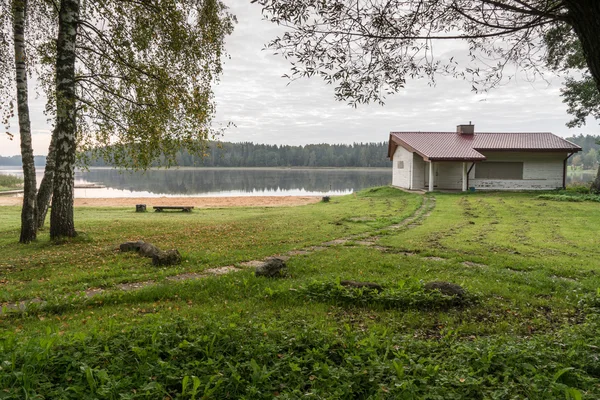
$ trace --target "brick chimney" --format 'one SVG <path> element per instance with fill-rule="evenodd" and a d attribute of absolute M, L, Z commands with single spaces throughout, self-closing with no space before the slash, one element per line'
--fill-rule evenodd
<path fill-rule="evenodd" d="M 461 125 L 457 125 L 457 133 L 461 135 L 473 135 L 474 133 L 474 125 L 471 124 L 471 120 L 470 122 L 467 126 L 466 124 Z"/>

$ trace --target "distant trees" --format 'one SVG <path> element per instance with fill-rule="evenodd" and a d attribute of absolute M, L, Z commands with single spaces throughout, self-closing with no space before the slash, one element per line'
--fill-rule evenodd
<path fill-rule="evenodd" d="M 582 152 L 575 155 L 569 159 L 569 164 L 575 167 L 580 167 L 584 169 L 594 169 L 598 168 L 600 149 L 600 136 L 588 135 L 581 135 L 566 138 L 570 141 L 582 147 Z"/>
<path fill-rule="evenodd" d="M 175 157 L 178 166 L 231 167 L 387 167 L 392 164 L 387 158 L 388 142 L 371 143 L 337 144 L 311 144 L 303 146 L 256 144 L 248 142 L 240 143 L 220 142 L 209 142 L 206 151 L 206 157 L 198 157 L 184 149 L 178 150 Z M 111 164 L 101 160 L 95 160 L 90 163 L 91 166 L 107 166 Z"/>

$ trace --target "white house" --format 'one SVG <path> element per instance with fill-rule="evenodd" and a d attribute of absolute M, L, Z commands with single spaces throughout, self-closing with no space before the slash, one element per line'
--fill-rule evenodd
<path fill-rule="evenodd" d="M 575 153 L 581 151 L 580 147 L 551 133 L 491 133 L 475 132 L 474 125 L 457 125 L 457 132 L 391 132 L 387 156 L 393 160 L 393 186 L 416 190 L 466 190 L 472 188 L 476 190 L 547 190 L 565 187 L 567 159 Z"/>

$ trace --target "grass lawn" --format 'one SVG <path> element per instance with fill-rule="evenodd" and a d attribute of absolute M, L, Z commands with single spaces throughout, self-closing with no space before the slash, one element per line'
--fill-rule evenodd
<path fill-rule="evenodd" d="M 538 194 L 516 193 L 432 194 L 428 199 L 389 188 L 378 188 L 312 205 L 286 208 L 203 209 L 190 213 L 135 213 L 133 209 L 78 208 L 75 215 L 80 237 L 61 245 L 51 244 L 43 230 L 33 245 L 18 245 L 19 208 L 0 207 L 0 302 L 10 302 L 38 298 L 47 302 L 43 305 L 31 304 L 25 311 L 0 314 L 0 399 L 215 399 L 304 398 L 327 399 L 600 399 L 599 272 L 600 204 L 592 202 L 567 203 L 536 198 Z M 369 236 L 374 246 L 357 239 L 288 259 L 289 276 L 284 279 L 256 278 L 251 269 L 203 279 L 171 281 L 168 276 L 197 272 L 297 250 L 357 234 Z M 178 248 L 184 258 L 182 265 L 156 269 L 146 258 L 116 251 L 120 242 L 141 239 L 163 248 Z M 467 292 L 463 299 L 425 290 L 424 282 L 445 281 L 461 285 Z M 371 281 L 385 286 L 383 292 L 342 288 L 340 280 Z M 118 290 L 119 283 L 152 281 L 156 284 L 134 291 Z M 405 224 L 400 223 L 434 200 L 436 205 L 429 214 Z M 80 294 L 93 287 L 105 292 L 89 299 Z"/>

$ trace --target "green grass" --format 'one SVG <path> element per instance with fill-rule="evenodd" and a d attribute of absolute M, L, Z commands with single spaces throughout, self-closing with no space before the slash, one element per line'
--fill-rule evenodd
<path fill-rule="evenodd" d="M 0 192 L 3 191 L 13 190 L 21 188 L 23 184 L 23 179 L 13 175 L 0 175 Z"/>
<path fill-rule="evenodd" d="M 49 302 L 43 306 L 30 305 L 25 312 L 0 315 L 0 399 L 45 398 L 86 399 L 314 398 L 431 399 L 591 399 L 600 398 L 600 368 L 598 244 L 600 210 L 594 202 L 562 203 L 537 198 L 537 194 L 517 193 L 435 194 L 436 206 L 421 224 L 382 232 L 378 230 L 409 217 L 422 202 L 422 197 L 388 188 L 376 188 L 353 196 L 333 197 L 330 202 L 290 208 L 250 208 L 198 210 L 192 213 L 136 214 L 132 209 L 76 209 L 76 222 L 82 236 L 63 245 L 51 245 L 44 231 L 33 245 L 17 245 L 19 208 L 0 208 L 0 278 L 2 302 L 38 297 Z M 310 246 L 357 233 L 377 234 L 377 246 L 338 245 L 288 260 L 289 277 L 282 279 L 255 278 L 250 269 L 200 280 L 173 282 L 167 276 L 233 264 Z M 185 258 L 182 266 L 156 269 L 145 258 L 115 251 L 120 241 L 144 239 L 162 248 L 178 248 Z M 468 294 L 461 300 L 422 289 L 428 281 L 448 281 L 462 285 Z M 384 292 L 348 289 L 339 285 L 340 280 L 372 281 L 385 286 Z M 118 283 L 154 280 L 156 285 L 124 293 L 115 287 Z M 89 299 L 75 294 L 90 287 L 103 287 L 106 293 Z"/>

